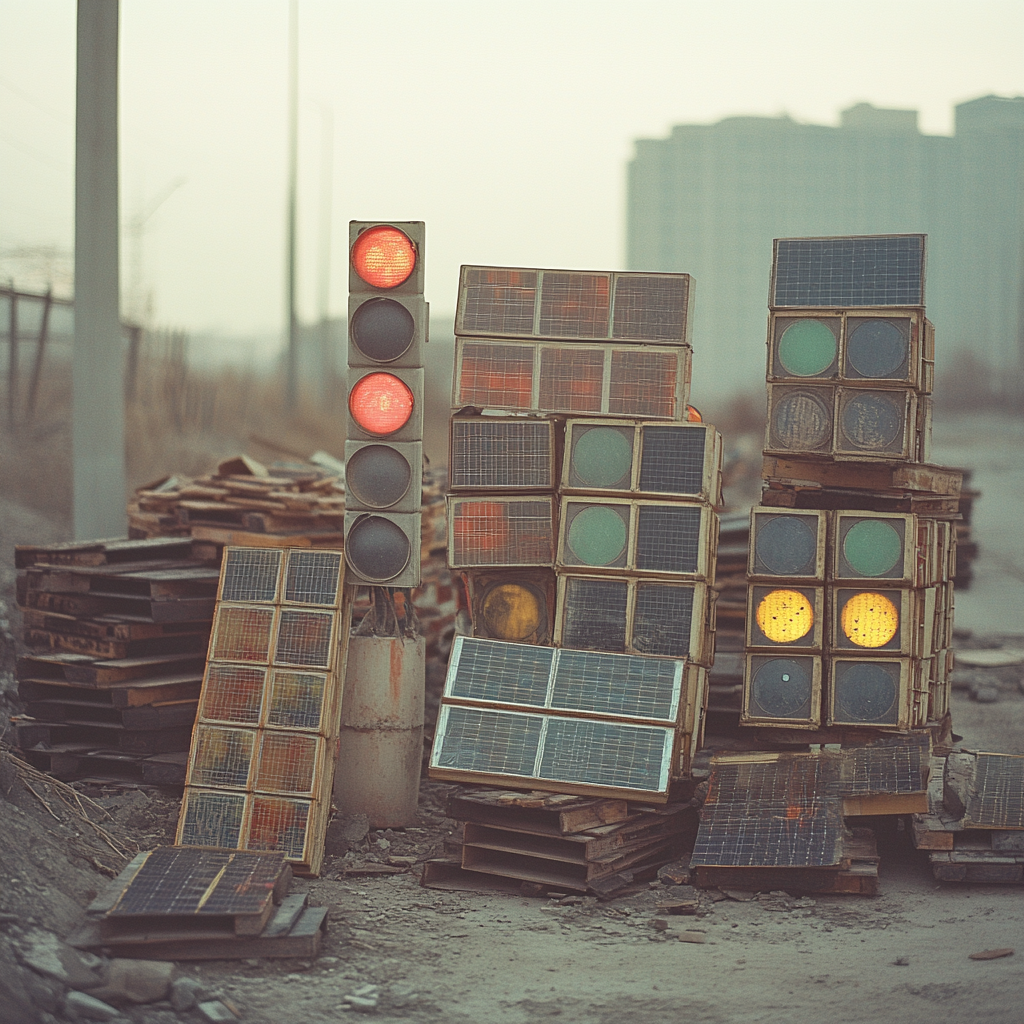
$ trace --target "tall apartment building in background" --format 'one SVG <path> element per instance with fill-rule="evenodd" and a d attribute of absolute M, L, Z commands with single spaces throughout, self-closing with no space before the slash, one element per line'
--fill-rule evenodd
<path fill-rule="evenodd" d="M 956 106 L 954 136 L 921 135 L 917 111 L 880 109 L 864 102 L 842 112 L 839 127 L 800 124 L 788 117 L 731 117 L 711 125 L 678 125 L 667 139 L 639 139 L 629 171 L 627 210 L 627 266 L 633 270 L 688 272 L 696 278 L 695 336 L 702 351 L 714 354 L 715 378 L 695 373 L 694 396 L 758 387 L 764 381 L 766 308 L 773 237 L 927 232 L 926 301 L 940 338 L 938 374 L 952 370 L 957 357 L 968 350 L 989 367 L 1007 399 L 1024 398 L 1024 99 L 988 96 Z"/>

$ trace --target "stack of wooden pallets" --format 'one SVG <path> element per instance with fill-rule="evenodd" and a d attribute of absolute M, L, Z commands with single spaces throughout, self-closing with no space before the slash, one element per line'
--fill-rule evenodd
<path fill-rule="evenodd" d="M 912 823 L 914 846 L 926 851 L 936 880 L 947 882 L 1024 883 L 1024 755 L 958 751 L 936 761 L 929 790 L 929 809 L 924 813 L 915 814 Z"/>
<path fill-rule="evenodd" d="M 84 777 L 180 785 L 184 777 L 184 757 L 195 716 L 219 573 L 210 547 L 185 539 L 102 541 L 16 549 L 19 604 L 23 613 L 25 643 L 36 650 L 17 661 L 19 696 L 27 712 L 15 720 L 15 739 L 25 760 L 66 780 Z"/>
<path fill-rule="evenodd" d="M 251 546 L 333 547 L 341 545 L 344 514 L 344 486 L 336 475 L 313 464 L 269 469 L 250 457 L 239 456 L 220 463 L 215 473 L 196 478 L 167 477 L 138 490 L 128 512 L 131 537 L 187 535 L 221 545 L 240 544 Z"/>
<path fill-rule="evenodd" d="M 613 895 L 678 855 L 693 838 L 697 817 L 688 804 L 655 808 L 617 799 L 594 799 L 562 794 L 460 788 L 449 797 L 447 814 L 463 823 L 461 838 L 448 841 L 445 858 L 429 861 L 424 865 L 423 885 L 445 888 L 473 888 L 508 881 L 566 893 L 588 892 L 602 896 Z"/>
<path fill-rule="evenodd" d="M 109 955 L 137 959 L 193 960 L 315 956 L 326 927 L 326 908 L 309 908 L 307 894 L 287 895 L 292 874 L 283 854 L 176 847 L 162 847 L 139 854 L 87 909 L 87 922 L 68 940 L 78 948 L 103 950 Z"/>

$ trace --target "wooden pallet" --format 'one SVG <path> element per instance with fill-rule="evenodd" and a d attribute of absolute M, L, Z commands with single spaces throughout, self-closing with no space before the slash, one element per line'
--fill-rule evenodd
<path fill-rule="evenodd" d="M 204 652 L 103 660 L 84 655 L 67 653 L 28 655 L 17 660 L 17 679 L 39 682 L 64 680 L 96 687 L 105 687 L 141 681 L 168 683 L 197 680 L 201 682 L 206 659 Z"/>
<path fill-rule="evenodd" d="M 540 835 L 574 833 L 625 820 L 630 816 L 628 801 L 578 797 L 567 794 L 535 792 L 459 789 L 448 795 L 447 816 L 458 820 L 521 830 Z"/>
<path fill-rule="evenodd" d="M 20 679 L 18 687 L 19 698 L 24 702 L 73 700 L 87 703 L 100 708 L 132 708 L 181 701 L 198 701 L 201 685 L 201 677 L 188 676 L 180 681 L 149 680 L 133 681 L 98 689 L 89 685 L 65 680 L 50 680 L 40 681 L 30 678 Z"/>
<path fill-rule="evenodd" d="M 39 770 L 44 771 L 65 782 L 85 780 L 101 783 L 137 784 L 180 788 L 184 785 L 187 760 L 187 750 L 151 755 L 140 755 L 100 749 L 91 744 L 78 744 L 60 744 L 50 748 L 19 751 L 19 755 L 28 763 Z"/>
<path fill-rule="evenodd" d="M 90 745 L 94 747 L 136 754 L 153 754 L 181 751 L 188 748 L 192 732 L 190 725 L 152 729 L 127 728 L 118 724 L 87 722 L 66 722 L 62 723 L 40 722 L 22 717 L 16 717 L 12 719 L 14 725 L 15 745 L 24 753 L 40 746 L 52 747 L 65 744 Z"/>
<path fill-rule="evenodd" d="M 960 494 L 964 475 L 962 470 L 923 463 L 893 462 L 852 462 L 821 459 L 764 455 L 762 466 L 762 478 L 794 485 L 816 485 L 821 488 L 851 488 L 873 492 L 918 493 L 941 496 L 956 497 Z"/>
<path fill-rule="evenodd" d="M 150 539 L 128 539 L 122 538 L 84 542 L 69 542 L 43 546 L 33 545 L 15 545 L 15 567 L 21 569 L 37 564 L 92 566 L 141 561 L 147 559 L 187 559 L 196 557 L 195 547 L 189 538 L 178 539 L 161 537 Z"/>

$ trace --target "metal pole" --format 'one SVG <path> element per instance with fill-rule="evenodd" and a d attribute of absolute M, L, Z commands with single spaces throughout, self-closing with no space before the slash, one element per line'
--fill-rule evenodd
<path fill-rule="evenodd" d="M 330 279 L 332 247 L 333 189 L 333 113 L 329 107 L 323 106 L 322 112 L 321 193 L 319 263 L 319 296 L 320 340 L 322 368 L 321 381 L 321 401 L 326 408 L 333 390 L 335 367 L 334 353 L 331 344 L 331 333 L 329 319 Z"/>
<path fill-rule="evenodd" d="M 290 0 L 289 10 L 288 153 L 287 218 L 287 387 L 286 397 L 288 410 L 294 412 L 297 402 L 297 358 L 298 336 L 296 310 L 296 247 L 297 225 L 297 123 L 298 67 L 297 27 L 298 17 L 297 0 Z"/>
<path fill-rule="evenodd" d="M 14 428 L 16 424 L 16 411 L 18 364 L 18 347 L 17 292 L 12 288 L 10 294 L 9 321 L 9 360 L 8 383 L 8 415 L 10 427 Z"/>
<path fill-rule="evenodd" d="M 75 539 L 89 539 L 120 536 L 126 533 L 123 379 L 123 356 L 119 312 L 118 127 L 118 48 L 119 0 L 77 0 L 77 91 L 75 194 L 75 295 L 73 371 L 73 499 Z"/>
<path fill-rule="evenodd" d="M 41 323 L 29 392 L 26 419 L 31 420 L 34 414 L 44 358 L 45 348 L 48 338 L 49 323 L 52 304 L 52 287 L 47 290 L 44 300 Z"/>

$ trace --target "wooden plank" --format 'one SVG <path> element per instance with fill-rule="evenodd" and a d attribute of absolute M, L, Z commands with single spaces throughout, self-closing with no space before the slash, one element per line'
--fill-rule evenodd
<path fill-rule="evenodd" d="M 924 791 L 917 793 L 893 794 L 880 794 L 865 796 L 843 796 L 843 816 L 876 816 L 914 814 L 927 812 L 929 808 L 928 793 Z"/>
<path fill-rule="evenodd" d="M 694 873 L 694 884 L 702 888 L 714 888 L 719 887 L 758 891 L 784 890 L 823 893 L 843 893 L 867 895 L 875 895 L 878 891 L 877 866 L 854 870 L 841 870 L 798 868 L 738 868 L 697 866 Z"/>
<path fill-rule="evenodd" d="M 139 640 L 193 633 L 210 632 L 206 623 L 150 623 L 133 621 L 114 616 L 99 616 L 91 618 L 84 618 L 30 609 L 24 609 L 22 615 L 24 627 L 64 634 L 71 634 L 103 640 Z"/>
<path fill-rule="evenodd" d="M 591 796 L 615 799 L 635 800 L 655 804 L 663 804 L 668 802 L 668 792 L 658 793 L 642 790 L 623 789 L 566 782 L 531 778 L 522 782 L 534 789 L 540 789 L 583 796 Z M 428 770 L 428 777 L 435 780 L 486 785 L 508 785 L 510 776 L 504 775 L 447 769 L 431 766 Z"/>
<path fill-rule="evenodd" d="M 84 636 L 25 628 L 23 632 L 23 640 L 28 647 L 85 654 L 95 658 L 119 659 L 156 654 L 184 653 L 206 651 L 209 639 L 209 628 L 196 632 L 172 634 L 137 640 L 102 640 Z"/>
<path fill-rule="evenodd" d="M 206 541 L 225 546 L 262 547 L 280 548 L 285 547 L 316 547 L 332 549 L 340 549 L 343 544 L 344 534 L 340 531 L 297 531 L 268 534 L 239 529 L 221 528 L 198 524 L 192 527 L 191 534 L 194 539 Z"/>
<path fill-rule="evenodd" d="M 572 804 L 562 806 L 531 808 L 511 805 L 501 800 L 501 794 L 489 791 L 469 792 L 463 790 L 453 792 L 448 798 L 447 816 L 460 820 L 512 827 L 540 834 L 559 834 L 580 832 L 602 825 L 626 819 L 630 814 L 627 800 L 596 799 L 585 800 L 565 794 L 555 794 L 567 798 Z"/>
<path fill-rule="evenodd" d="M 438 858 L 429 860 L 424 863 L 421 878 L 421 886 L 448 891 L 499 892 L 522 895 L 523 882 L 503 879 L 499 876 L 478 873 L 462 868 L 459 860 L 443 859 Z"/>
<path fill-rule="evenodd" d="M 199 700 L 183 700 L 123 708 L 100 705 L 93 702 L 63 699 L 59 700 L 48 699 L 28 702 L 25 708 L 26 714 L 41 722 L 65 723 L 87 725 L 92 723 L 117 725 L 129 729 L 153 730 L 186 726 L 190 727 L 194 724 Z"/>
<path fill-rule="evenodd" d="M 40 591 L 29 591 L 19 603 L 29 608 L 60 613 L 75 616 L 90 616 L 110 614 L 128 616 L 143 622 L 198 622 L 212 620 L 215 598 L 187 598 L 168 600 L 157 600 L 146 598 L 103 595 L 87 593 L 52 593 Z"/>
<path fill-rule="evenodd" d="M 51 746 L 66 743 L 90 743 L 96 746 L 130 753 L 149 754 L 180 750 L 188 747 L 192 731 L 190 727 L 152 730 L 131 730 L 105 723 L 93 723 L 85 724 L 24 722 L 15 720 L 15 741 L 21 749 L 29 749 L 43 742 Z"/>
<path fill-rule="evenodd" d="M 190 653 L 171 655 L 159 655 L 100 661 L 93 660 L 69 662 L 65 667 L 65 676 L 71 681 L 88 683 L 95 686 L 100 686 L 146 679 L 165 679 L 170 675 L 179 677 L 188 672 L 187 678 L 195 678 L 195 673 L 201 678 L 205 665 L 205 657 Z"/>

